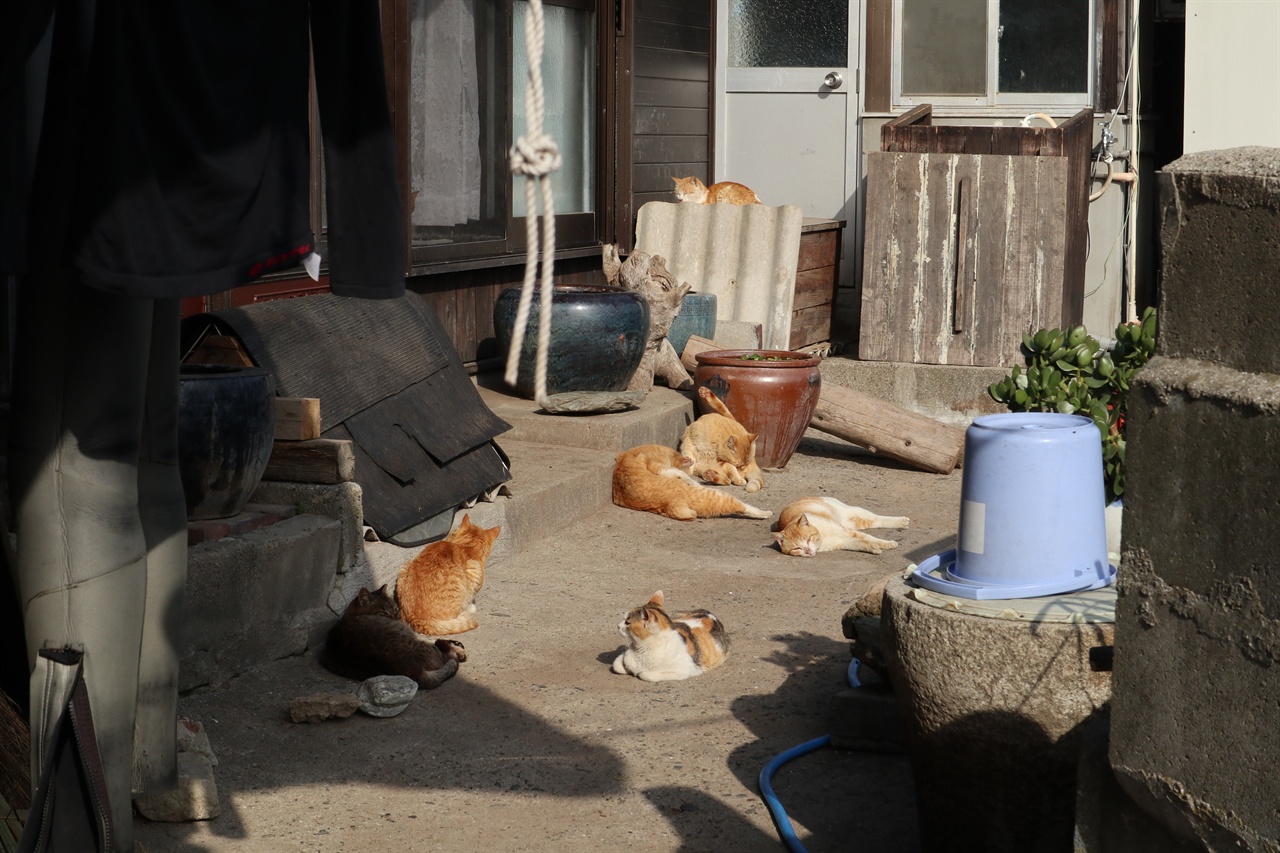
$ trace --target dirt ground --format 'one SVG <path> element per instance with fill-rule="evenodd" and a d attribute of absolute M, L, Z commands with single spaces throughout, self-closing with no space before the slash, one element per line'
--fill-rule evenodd
<path fill-rule="evenodd" d="M 844 687 L 850 656 L 840 617 L 874 581 L 954 544 L 961 476 L 921 473 L 811 430 L 785 470 L 766 473 L 765 488 L 749 502 L 773 511 L 806 494 L 829 495 L 883 514 L 911 516 L 910 529 L 883 533 L 902 545 L 881 555 L 837 551 L 808 558 L 785 557 L 772 545 L 766 520 L 714 519 L 681 522 L 612 506 L 551 535 L 534 548 L 492 563 L 477 603 L 480 628 L 461 636 L 470 656 L 456 677 L 433 692 L 420 692 L 406 711 L 393 718 L 354 717 L 312 725 L 290 723 L 287 707 L 293 697 L 355 686 L 324 671 L 310 654 L 278 661 L 180 701 L 180 711 L 204 724 L 216 755 L 221 817 L 205 822 L 169 825 L 137 820 L 137 837 L 148 851 L 556 851 L 772 851 L 785 849 L 758 790 L 758 775 L 772 756 L 831 731 L 835 693 Z M 774 776 L 774 788 L 807 850 L 916 853 L 919 849 L 911 772 L 905 756 L 824 748 L 789 761 Z M 617 621 L 659 588 L 673 608 L 708 607 L 725 622 L 733 645 L 725 666 L 687 681 L 652 684 L 610 672 L 609 664 L 621 647 Z"/>

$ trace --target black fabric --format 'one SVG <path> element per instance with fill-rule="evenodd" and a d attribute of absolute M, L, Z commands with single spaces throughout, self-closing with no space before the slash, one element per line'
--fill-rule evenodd
<path fill-rule="evenodd" d="M 184 323 L 184 351 L 209 329 L 236 336 L 254 363 L 275 372 L 278 395 L 320 398 L 323 438 L 352 440 L 366 523 L 382 538 L 397 541 L 397 534 L 493 489 L 510 479 L 506 457 L 492 439 L 511 428 L 486 407 L 435 313 L 420 296 L 410 294 L 398 300 L 370 302 L 325 295 L 267 302 L 190 317 Z"/>
<path fill-rule="evenodd" d="M 70 129 L 53 135 L 76 148 L 42 153 L 46 170 L 64 169 L 75 190 L 67 254 L 91 286 L 139 297 L 185 297 L 229 290 L 262 274 L 294 266 L 315 249 L 309 216 L 308 71 L 312 42 L 326 167 L 331 289 L 339 295 L 390 298 L 404 293 L 403 225 L 381 50 L 378 4 L 362 0 L 188 0 L 177 2 L 60 0 L 55 18 L 73 17 L 91 22 L 91 38 L 58 44 L 56 28 L 54 50 L 79 51 L 74 60 L 87 66 L 87 76 L 64 97 L 48 99 L 43 126 Z M 1 132 L 20 138 L 28 132 L 23 117 L 6 113 Z M 0 30 L 11 16 L 0 11 Z"/>
<path fill-rule="evenodd" d="M 231 333 L 241 341 L 257 365 L 273 371 L 278 395 L 321 398 L 321 430 L 326 430 L 449 365 L 447 338 L 430 324 L 426 307 L 418 297 L 371 301 L 328 295 L 319 295 L 296 299 L 272 301 L 190 317 L 183 321 L 185 351 L 207 331 Z"/>

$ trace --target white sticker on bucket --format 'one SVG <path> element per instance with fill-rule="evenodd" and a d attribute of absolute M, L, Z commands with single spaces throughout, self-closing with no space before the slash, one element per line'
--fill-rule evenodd
<path fill-rule="evenodd" d="M 985 546 L 985 503 L 963 500 L 961 511 L 961 521 L 958 542 L 960 550 L 976 554 L 983 554 Z"/>

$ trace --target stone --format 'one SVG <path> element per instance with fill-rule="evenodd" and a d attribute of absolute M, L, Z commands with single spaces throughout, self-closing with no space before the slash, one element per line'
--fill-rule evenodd
<path fill-rule="evenodd" d="M 877 617 L 881 615 L 882 602 L 885 586 L 890 578 L 900 576 L 901 572 L 892 572 L 873 584 L 848 610 L 842 620 L 842 625 L 844 636 L 849 639 L 856 639 L 855 624 L 861 617 Z"/>
<path fill-rule="evenodd" d="M 887 583 L 881 620 L 890 681 L 900 706 L 916 787 L 922 852 L 980 850 L 986 853 L 1071 852 L 1080 730 L 1086 721 L 1102 715 L 1111 696 L 1111 673 L 1092 671 L 1089 648 L 1114 643 L 1114 624 L 995 618 L 924 603 L 907 594 L 913 588 L 897 577 Z"/>
<path fill-rule="evenodd" d="M 178 752 L 192 753 L 206 757 L 212 766 L 218 766 L 218 761 L 212 749 L 206 733 L 201 723 L 180 715 L 177 719 L 177 748 Z"/>
<path fill-rule="evenodd" d="M 370 716 L 379 717 L 390 717 L 398 715 L 408 706 L 418 691 L 418 684 L 411 678 L 404 676 L 376 676 L 361 683 L 358 689 L 359 709 Z"/>
<path fill-rule="evenodd" d="M 322 693 L 296 698 L 291 701 L 289 710 L 291 719 L 294 723 L 316 723 L 335 718 L 341 719 L 352 716 L 361 706 L 361 700 L 353 693 Z"/>
<path fill-rule="evenodd" d="M 219 816 L 220 809 L 212 765 L 208 757 L 194 752 L 179 752 L 177 757 L 178 771 L 178 784 L 172 788 L 141 794 L 134 798 L 134 803 L 139 813 L 149 820 L 167 822 L 182 822 L 213 819 Z"/>

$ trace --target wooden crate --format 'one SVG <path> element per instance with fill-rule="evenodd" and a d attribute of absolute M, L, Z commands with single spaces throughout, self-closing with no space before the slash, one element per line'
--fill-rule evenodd
<path fill-rule="evenodd" d="M 930 106 L 926 103 L 882 127 L 881 152 L 869 154 L 859 355 L 862 359 L 947 364 L 1005 366 L 1018 362 L 1021 333 L 1039 328 L 1074 325 L 1082 321 L 1088 221 L 1089 162 L 1092 140 L 1092 112 L 1084 109 L 1058 127 L 933 126 Z"/>
<path fill-rule="evenodd" d="M 795 350 L 829 341 L 838 279 L 844 221 L 805 217 L 802 227 L 789 342 L 789 348 Z"/>

